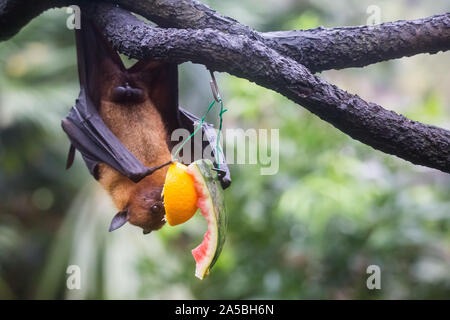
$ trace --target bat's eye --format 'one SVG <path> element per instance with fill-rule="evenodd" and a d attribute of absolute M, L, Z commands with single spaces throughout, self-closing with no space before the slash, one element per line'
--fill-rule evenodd
<path fill-rule="evenodd" d="M 152 213 L 156 214 L 161 212 L 162 206 L 159 204 L 154 204 L 150 209 Z"/>

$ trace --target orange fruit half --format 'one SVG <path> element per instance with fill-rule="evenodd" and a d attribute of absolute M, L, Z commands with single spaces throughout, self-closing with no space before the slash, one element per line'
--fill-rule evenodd
<path fill-rule="evenodd" d="M 166 218 L 169 225 L 174 226 L 185 222 L 191 218 L 197 210 L 197 203 L 198 197 L 194 185 L 194 181 L 191 175 L 186 171 L 187 167 L 183 164 L 174 161 L 169 168 L 166 177 L 163 189 L 164 205 L 166 214 Z"/>

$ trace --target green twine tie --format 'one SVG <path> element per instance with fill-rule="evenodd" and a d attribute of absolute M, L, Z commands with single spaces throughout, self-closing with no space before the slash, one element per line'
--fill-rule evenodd
<path fill-rule="evenodd" d="M 220 163 L 219 152 L 222 152 L 222 149 L 220 145 L 220 138 L 222 130 L 223 118 L 223 114 L 228 110 L 224 108 L 222 99 L 219 98 L 218 101 L 220 103 L 219 120 L 219 127 L 217 136 L 216 147 L 216 157 L 217 169 L 220 169 Z M 202 117 L 197 127 L 194 131 L 180 146 L 175 153 L 173 157 L 174 158 L 176 158 L 178 154 L 187 142 L 192 139 L 192 138 L 198 131 L 202 126 L 205 121 L 206 118 L 211 109 L 213 108 L 217 101 L 213 100 L 205 113 Z"/>
<path fill-rule="evenodd" d="M 219 152 L 223 152 L 220 145 L 220 138 L 222 130 L 223 116 L 223 114 L 228 110 L 224 108 L 222 99 L 219 98 L 220 106 L 221 107 L 219 113 L 219 127 L 217 136 L 216 151 L 217 149 L 216 156 L 217 169 L 220 169 Z"/>

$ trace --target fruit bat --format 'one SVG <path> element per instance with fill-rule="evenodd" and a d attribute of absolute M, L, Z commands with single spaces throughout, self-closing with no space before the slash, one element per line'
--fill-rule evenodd
<path fill-rule="evenodd" d="M 193 133 L 199 118 L 178 106 L 178 74 L 177 65 L 150 59 L 142 59 L 127 70 L 118 54 L 111 46 L 94 22 L 86 17 L 82 17 L 81 28 L 75 31 L 80 89 L 80 93 L 68 116 L 62 120 L 62 127 L 71 142 L 67 163 L 67 169 L 73 164 L 76 149 L 80 152 L 90 172 L 100 183 L 109 194 L 119 211 L 112 220 L 110 227 L 111 232 L 127 222 L 142 228 L 145 234 L 162 227 L 165 222 L 163 200 L 161 194 L 168 166 L 172 159 L 170 151 L 176 142 L 170 141 L 171 132 L 178 128 L 184 128 Z M 204 138 L 200 145 L 190 147 L 210 148 L 212 161 L 218 156 L 220 163 L 219 175 L 223 189 L 231 184 L 230 174 L 221 151 L 216 149 L 217 134 L 211 125 L 205 123 L 201 126 Z M 197 160 L 192 157 L 191 161 Z"/>

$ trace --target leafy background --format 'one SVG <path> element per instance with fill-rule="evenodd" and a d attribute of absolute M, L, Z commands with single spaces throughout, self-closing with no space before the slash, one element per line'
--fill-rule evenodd
<path fill-rule="evenodd" d="M 64 27 L 67 15 L 64 9 L 54 9 L 40 16 L 9 41 L 0 44 L 0 298 L 5 299 L 134 299 L 184 298 L 249 299 L 258 298 L 289 299 L 375 299 L 450 298 L 450 179 L 447 174 L 411 164 L 373 149 L 353 140 L 278 94 L 227 74 L 221 74 L 218 79 L 228 111 L 225 115 L 225 128 L 263 128 L 280 130 L 280 170 L 275 176 L 261 176 L 259 165 L 232 165 L 233 184 L 226 192 L 229 215 L 228 239 L 222 255 L 210 276 L 201 282 L 194 277 L 194 262 L 189 251 L 199 243 L 206 226 L 202 218 L 196 217 L 178 228 L 166 227 L 145 237 L 136 227 L 128 226 L 110 234 L 106 231 L 115 209 L 105 193 L 90 176 L 78 156 L 73 170 L 63 170 L 69 142 L 60 128 L 60 119 L 66 115 L 78 94 L 78 84 L 73 32 Z M 360 68 L 323 72 L 321 76 L 343 88 L 416 120 L 450 129 L 450 52 L 433 55 L 419 55 Z M 350 1 L 231 0 L 206 2 L 212 7 L 261 31 L 366 24 L 368 4 L 376 4 L 381 8 L 382 21 L 418 18 L 450 11 L 449 1 Z M 210 101 L 209 76 L 204 67 L 187 63 L 180 67 L 181 105 L 201 115 Z M 80 266 L 82 274 L 81 290 L 66 290 L 66 267 L 72 264 Z M 368 290 L 366 268 L 372 264 L 380 265 L 382 273 L 382 290 Z"/>

